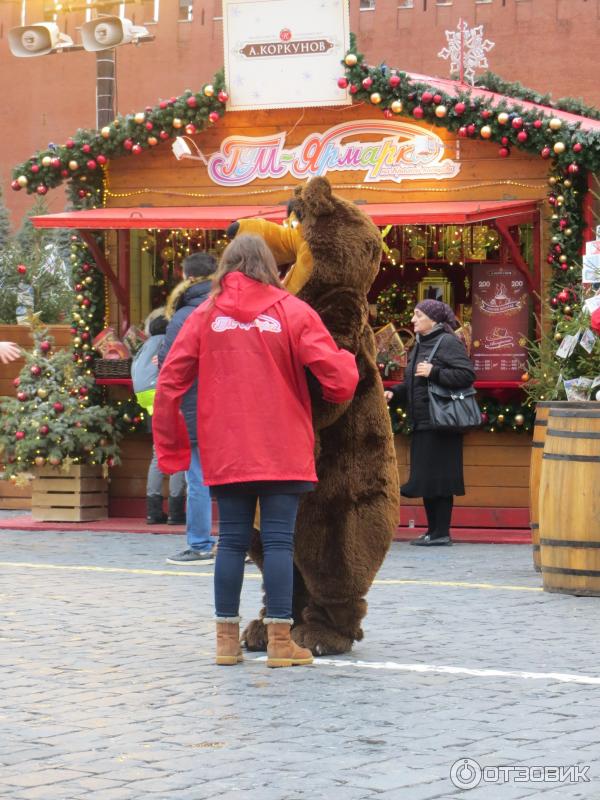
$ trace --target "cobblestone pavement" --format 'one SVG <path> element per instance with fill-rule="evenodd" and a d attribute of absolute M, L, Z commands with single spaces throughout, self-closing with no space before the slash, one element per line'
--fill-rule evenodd
<path fill-rule="evenodd" d="M 184 544 L 177 535 L 0 532 L 0 675 L 0 800 L 308 800 L 425 800 L 444 797 L 484 800 L 600 798 L 600 598 L 578 598 L 540 592 L 540 577 L 533 572 L 528 546 L 461 545 L 433 550 L 394 544 L 371 592 L 364 638 L 348 656 L 321 659 L 311 668 L 269 670 L 257 654 L 250 654 L 242 666 L 227 668 L 213 666 L 212 567 L 171 567 L 163 560 Z M 248 565 L 241 612 L 248 621 L 260 605 L 260 582 L 256 568 Z M 577 766 L 590 781 L 575 780 L 575 770 L 562 775 L 548 768 Z M 478 787 L 468 790 L 460 785 L 481 776 L 471 758 L 484 770 Z M 450 779 L 451 766 L 458 761 L 457 786 Z"/>

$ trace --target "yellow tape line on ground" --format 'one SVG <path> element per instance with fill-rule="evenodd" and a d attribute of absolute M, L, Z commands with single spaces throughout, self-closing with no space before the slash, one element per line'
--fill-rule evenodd
<path fill-rule="evenodd" d="M 84 565 L 67 565 L 45 564 L 22 562 L 0 562 L 0 567 L 73 571 L 83 571 L 105 573 L 116 573 L 138 575 L 153 575 L 207 577 L 214 577 L 214 572 L 201 572 L 195 571 L 138 569 Z M 372 585 L 402 585 L 431 586 L 510 591 L 518 591 L 539 592 L 543 591 L 542 587 L 531 587 L 519 585 L 501 585 L 486 583 L 479 583 L 407 579 L 375 579 Z M 244 578 L 258 580 L 262 578 L 261 573 L 247 572 Z"/>

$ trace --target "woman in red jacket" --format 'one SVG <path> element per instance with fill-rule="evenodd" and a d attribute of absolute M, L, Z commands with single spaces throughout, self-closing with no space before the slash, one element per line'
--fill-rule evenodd
<path fill-rule="evenodd" d="M 315 310 L 283 289 L 272 254 L 260 236 L 240 235 L 227 246 L 216 273 L 211 297 L 188 317 L 161 370 L 154 405 L 153 433 L 160 469 L 169 474 L 189 467 L 190 445 L 179 409 L 182 397 L 197 377 L 198 381 L 198 440 L 205 481 L 217 499 L 220 523 L 219 544 L 215 569 L 215 599 L 217 626 L 217 664 L 231 665 L 243 660 L 239 644 L 239 604 L 244 572 L 244 560 L 250 541 L 257 500 L 260 504 L 264 583 L 267 600 L 268 667 L 312 664 L 312 653 L 291 641 L 293 570 L 293 535 L 300 494 L 311 490 L 317 480 L 314 457 L 314 437 L 306 369 L 320 382 L 324 400 L 337 404 L 350 400 L 359 381 L 354 355 L 337 347 Z"/>

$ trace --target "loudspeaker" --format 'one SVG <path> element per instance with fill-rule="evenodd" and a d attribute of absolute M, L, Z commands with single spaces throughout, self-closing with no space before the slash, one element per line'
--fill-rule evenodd
<path fill-rule="evenodd" d="M 100 51 L 131 42 L 136 43 L 140 38 L 149 36 L 148 30 L 141 26 L 134 26 L 130 20 L 114 16 L 104 16 L 83 24 L 81 28 L 82 40 L 84 48 L 89 51 Z"/>
<path fill-rule="evenodd" d="M 185 141 L 182 137 L 176 137 L 172 144 L 172 151 L 175 156 L 177 160 L 181 160 L 182 158 L 191 156 L 191 151 L 189 147 Z"/>
<path fill-rule="evenodd" d="M 44 55 L 56 50 L 60 50 L 73 46 L 73 40 L 68 36 L 60 32 L 56 23 L 47 22 L 17 27 L 8 30 L 8 43 L 12 54 L 19 57 L 30 57 Z"/>

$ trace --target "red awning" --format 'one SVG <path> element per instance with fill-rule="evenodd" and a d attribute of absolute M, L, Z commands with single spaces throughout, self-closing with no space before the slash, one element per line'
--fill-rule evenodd
<path fill-rule="evenodd" d="M 233 220 L 254 217 L 263 217 L 280 223 L 286 216 L 286 206 L 222 205 L 217 206 L 104 208 L 31 217 L 35 228 L 74 228 L 83 230 L 100 229 L 168 229 L 179 228 L 226 229 Z M 519 217 L 537 211 L 536 201 L 457 201 L 450 202 L 376 204 L 360 204 L 361 209 L 371 217 L 376 224 L 464 224 L 499 218 Z"/>

